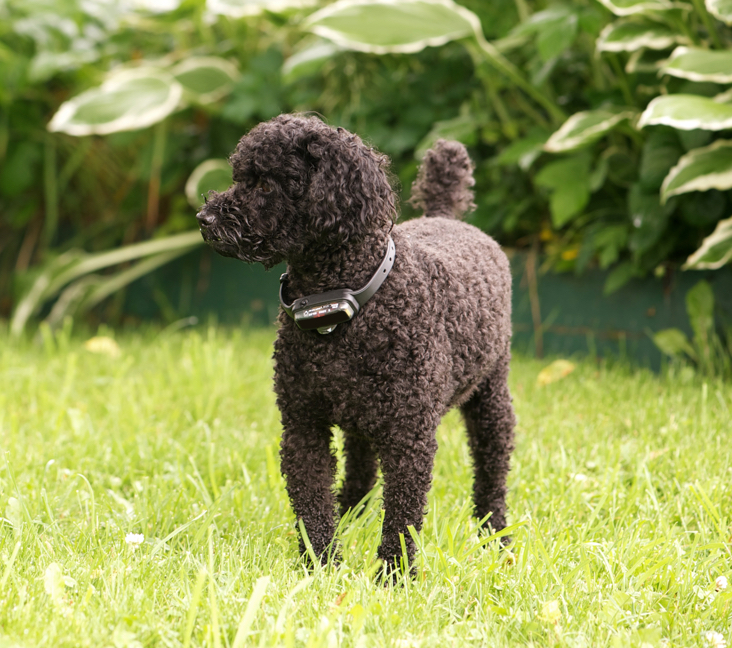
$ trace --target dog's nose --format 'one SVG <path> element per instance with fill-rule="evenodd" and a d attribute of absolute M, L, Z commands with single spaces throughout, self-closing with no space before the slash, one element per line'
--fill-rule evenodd
<path fill-rule="evenodd" d="M 209 214 L 204 210 L 202 210 L 195 214 L 200 226 L 209 226 L 213 224 L 216 218 L 213 215 Z"/>

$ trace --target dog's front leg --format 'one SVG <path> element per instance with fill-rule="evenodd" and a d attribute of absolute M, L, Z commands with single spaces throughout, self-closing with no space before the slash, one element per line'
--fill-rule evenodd
<path fill-rule="evenodd" d="M 403 536 L 404 545 L 411 570 L 416 547 L 407 527 L 412 526 L 417 531 L 421 531 L 427 500 L 427 494 L 431 486 L 433 462 L 437 447 L 435 436 L 437 421 L 421 421 L 415 428 L 415 422 L 410 420 L 411 431 L 393 430 L 387 442 L 383 444 L 379 451 L 384 481 L 383 497 L 385 513 L 382 531 L 382 540 L 377 555 L 384 561 L 387 572 L 391 573 L 400 566 L 400 559 L 403 555 L 402 540 L 399 536 Z"/>
<path fill-rule="evenodd" d="M 298 424 L 285 424 L 280 450 L 282 471 L 291 503 L 298 522 L 298 534 L 301 520 L 315 554 L 324 565 L 332 552 L 332 544 L 335 528 L 335 499 L 332 491 L 336 470 L 336 460 L 331 451 L 331 432 L 328 424 L 320 423 Z M 303 537 L 300 536 L 300 554 L 307 556 L 307 548 Z"/>

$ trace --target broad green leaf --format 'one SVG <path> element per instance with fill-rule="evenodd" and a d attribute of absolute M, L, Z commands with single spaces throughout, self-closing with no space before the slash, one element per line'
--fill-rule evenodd
<path fill-rule="evenodd" d="M 417 52 L 428 46 L 436 46 L 477 33 L 482 33 L 479 20 L 473 13 L 449 0 L 340 0 L 309 16 L 305 23 L 305 28 L 346 48 L 380 54 L 399 52 L 406 53 Z"/>
<path fill-rule="evenodd" d="M 673 8 L 686 6 L 680 3 L 672 2 L 665 0 L 599 0 L 603 5 L 613 13 L 618 16 L 627 16 L 635 14 L 646 14 L 650 12 L 666 11 Z"/>
<path fill-rule="evenodd" d="M 541 30 L 538 34 L 537 41 L 537 46 L 540 56 L 543 61 L 548 61 L 558 56 L 571 47 L 575 40 L 578 32 L 578 17 L 574 12 L 561 19 L 546 25 L 545 29 Z"/>
<path fill-rule="evenodd" d="M 82 280 L 98 270 L 140 259 L 145 259 L 146 263 L 141 262 L 110 277 L 98 278 L 101 282 L 92 295 L 92 298 L 109 295 L 114 290 L 126 284 L 159 265 L 203 243 L 199 231 L 193 231 L 129 245 L 114 250 L 90 254 L 77 250 L 70 250 L 49 262 L 28 291 L 20 300 L 13 313 L 10 330 L 12 335 L 17 336 L 21 334 L 27 322 L 43 305 L 46 301 L 55 296 L 65 287 L 78 280 Z M 89 282 L 79 285 L 86 290 Z"/>
<path fill-rule="evenodd" d="M 629 261 L 624 261 L 617 265 L 607 276 L 603 289 L 604 294 L 608 295 L 613 293 L 630 281 L 636 274 L 635 266 Z"/>
<path fill-rule="evenodd" d="M 185 186 L 185 193 L 190 205 L 197 210 L 204 202 L 204 197 L 210 190 L 221 192 L 229 188 L 233 182 L 232 177 L 232 170 L 227 160 L 223 159 L 209 159 L 198 165 L 191 174 Z"/>
<path fill-rule="evenodd" d="M 732 82 L 732 50 L 714 51 L 697 48 L 691 48 L 682 46 L 675 49 L 668 60 L 661 68 L 661 72 L 677 77 L 688 79 L 692 81 L 706 81 L 723 84 Z"/>
<path fill-rule="evenodd" d="M 707 10 L 719 20 L 728 25 L 732 25 L 732 0 L 705 0 Z"/>
<path fill-rule="evenodd" d="M 421 160 L 429 148 L 433 146 L 438 139 L 457 140 L 469 146 L 475 143 L 477 131 L 481 127 L 481 122 L 475 115 L 469 114 L 461 115 L 449 120 L 435 122 L 427 135 L 420 141 L 415 150 L 415 158 Z"/>
<path fill-rule="evenodd" d="M 682 269 L 714 270 L 719 268 L 728 263 L 732 262 L 732 217 L 719 221 L 713 233 L 704 239 L 700 248 L 689 257 Z"/>
<path fill-rule="evenodd" d="M 732 128 L 732 104 L 717 103 L 712 99 L 697 95 L 678 94 L 659 96 L 652 100 L 641 116 L 638 123 L 639 129 L 648 125 L 663 124 L 682 130 L 692 130 L 699 129 L 716 131 Z"/>
<path fill-rule="evenodd" d="M 682 156 L 666 177 L 661 187 L 661 196 L 663 203 L 671 196 L 694 191 L 706 191 L 710 189 L 726 190 L 732 188 L 732 140 L 718 140 L 709 146 L 695 149 Z"/>
<path fill-rule="evenodd" d="M 632 52 L 642 49 L 664 50 L 680 43 L 690 42 L 688 38 L 677 32 L 665 24 L 646 20 L 620 19 L 606 26 L 601 33 L 596 43 L 596 51 L 619 52 L 623 51 Z"/>
<path fill-rule="evenodd" d="M 657 193 L 670 170 L 678 161 L 684 151 L 679 142 L 677 131 L 662 127 L 649 130 L 642 150 L 639 171 L 639 181 L 645 191 Z"/>
<path fill-rule="evenodd" d="M 548 164 L 536 175 L 535 182 L 538 186 L 550 189 L 550 208 L 553 225 L 557 228 L 561 228 L 582 212 L 590 199 L 590 161 L 589 156 L 584 154 L 554 161 Z"/>
<path fill-rule="evenodd" d="M 632 119 L 636 114 L 634 110 L 620 109 L 601 109 L 590 111 L 585 111 L 574 114 L 551 136 L 544 146 L 544 150 L 556 153 L 576 149 L 591 144 L 624 120 Z"/>
<path fill-rule="evenodd" d="M 558 4 L 552 6 L 547 9 L 537 12 L 531 15 L 514 28 L 511 32 L 511 36 L 532 35 L 538 33 L 545 29 L 548 25 L 565 20 L 569 15 L 575 15 L 575 11 L 571 6 Z"/>
<path fill-rule="evenodd" d="M 53 327 L 63 322 L 66 317 L 87 311 L 111 295 L 138 279 L 149 274 L 159 267 L 166 264 L 190 250 L 192 247 L 184 247 L 146 257 L 128 266 L 111 273 L 86 275 L 76 280 L 63 290 L 55 302 L 51 311 L 44 321 Z"/>
<path fill-rule="evenodd" d="M 171 72 L 178 82 L 182 85 L 187 96 L 198 103 L 205 104 L 215 102 L 230 92 L 232 85 L 239 77 L 239 72 L 236 66 L 223 58 L 215 57 L 192 57 L 184 60 L 172 68 Z"/>
<path fill-rule="evenodd" d="M 635 183 L 628 193 L 628 207 L 633 229 L 629 241 L 629 247 L 637 259 L 655 245 L 666 230 L 673 205 L 672 204 L 662 205 L 657 191 L 646 192 L 640 183 Z"/>
<path fill-rule="evenodd" d="M 279 13 L 295 9 L 299 9 L 311 6 L 315 4 L 317 0 L 206 0 L 206 9 L 213 14 L 227 16 L 233 18 L 241 18 L 247 16 L 251 16 L 260 14 L 265 11 L 275 13 Z"/>
<path fill-rule="evenodd" d="M 542 129 L 534 128 L 524 138 L 516 140 L 506 147 L 501 152 L 495 159 L 496 163 L 500 165 L 508 165 L 517 164 L 522 170 L 527 171 L 542 152 L 543 146 L 547 139 L 547 133 Z"/>
<path fill-rule="evenodd" d="M 672 328 L 659 331 L 652 336 L 653 342 L 661 352 L 673 357 L 677 357 L 685 353 L 691 357 L 696 359 L 696 354 L 685 333 L 678 329 Z"/>
<path fill-rule="evenodd" d="M 291 82 L 308 75 L 317 72 L 321 69 L 324 62 L 330 59 L 343 49 L 329 41 L 318 40 L 317 42 L 301 50 L 290 57 L 285 61 L 282 67 L 282 73 L 283 77 L 286 82 Z"/>
<path fill-rule="evenodd" d="M 108 134 L 122 131 L 143 129 L 161 121 L 171 114 L 178 107 L 184 88 L 167 72 L 161 69 L 145 67 L 121 71 L 110 78 L 99 87 L 87 91 L 63 103 L 48 125 L 48 129 L 53 132 L 63 132 L 76 136 L 95 134 Z"/>
<path fill-rule="evenodd" d="M 537 47 L 542 60 L 547 61 L 557 56 L 571 46 L 577 34 L 579 20 L 575 9 L 567 5 L 555 5 L 545 10 L 535 13 L 519 25 L 511 32 L 512 36 L 520 36 L 531 35 L 536 37 Z"/>
<path fill-rule="evenodd" d="M 628 238 L 628 227 L 626 223 L 620 224 L 605 224 L 594 234 L 592 242 L 595 249 L 598 255 L 599 264 L 602 269 L 606 269 L 611 265 L 617 261 L 621 252 L 626 246 Z"/>

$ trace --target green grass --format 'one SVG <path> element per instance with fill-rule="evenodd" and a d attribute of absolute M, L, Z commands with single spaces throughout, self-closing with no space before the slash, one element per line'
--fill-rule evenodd
<path fill-rule="evenodd" d="M 343 565 L 309 574 L 298 561 L 294 522 L 278 466 L 279 419 L 271 389 L 271 331 L 240 332 L 210 328 L 181 333 L 119 334 L 120 358 L 87 352 L 82 339 L 62 333 L 36 344 L 0 338 L 0 648 L 40 646 L 395 646 L 706 646 L 705 632 L 716 631 L 732 642 L 732 591 L 715 592 L 715 578 L 732 576 L 730 512 L 732 508 L 732 386 L 702 381 L 686 370 L 670 370 L 662 377 L 620 366 L 580 363 L 569 377 L 545 387 L 536 386 L 537 373 L 548 363 L 516 356 L 510 377 L 518 416 L 517 441 L 509 483 L 510 520 L 517 526 L 511 553 L 480 544 L 470 512 L 470 467 L 460 417 L 451 412 L 438 430 L 439 449 L 415 580 L 390 589 L 374 582 L 381 513 L 377 488 L 363 517 L 342 524 Z M 139 548 L 125 541 L 130 532 L 145 536 Z"/>

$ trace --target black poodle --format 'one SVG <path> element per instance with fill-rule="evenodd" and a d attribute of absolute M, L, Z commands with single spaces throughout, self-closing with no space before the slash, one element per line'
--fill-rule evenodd
<path fill-rule="evenodd" d="M 473 461 L 475 515 L 496 532 L 506 527 L 506 482 L 515 421 L 507 381 L 510 357 L 511 277 L 506 257 L 492 238 L 458 219 L 472 207 L 472 165 L 461 143 L 440 141 L 427 154 L 413 189 L 412 203 L 423 208 L 426 216 L 394 226 L 397 210 L 387 171 L 388 159 L 342 128 L 332 128 L 313 116 L 283 115 L 256 127 L 241 139 L 231 159 L 235 184 L 225 192 L 212 194 L 197 217 L 204 239 L 220 254 L 270 267 L 287 260 L 287 274 L 282 276 L 280 325 L 275 347 L 275 389 L 282 420 L 281 467 L 296 517 L 303 524 L 315 554 L 325 563 L 333 550 L 337 497 L 341 513 L 356 507 L 375 484 L 378 464 L 383 472 L 385 514 L 379 555 L 392 570 L 402 555 L 401 535 L 410 561 L 416 548 L 407 527 L 421 530 L 437 445 L 435 433 L 442 416 L 455 405 L 463 412 Z M 336 497 L 333 490 L 336 466 L 331 443 L 333 426 L 343 430 L 346 472 L 343 488 Z"/>

